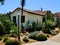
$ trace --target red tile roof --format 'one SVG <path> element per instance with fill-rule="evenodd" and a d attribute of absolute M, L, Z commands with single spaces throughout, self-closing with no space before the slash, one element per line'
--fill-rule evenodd
<path fill-rule="evenodd" d="M 34 14 L 38 15 L 43 16 L 45 15 L 47 11 L 39 11 L 41 10 L 31 11 L 32 10 L 23 9 L 23 11 Z M 11 12 L 13 13 L 17 10 L 22 10 L 22 8 L 18 8 L 20 7 L 17 8 L 13 11 Z"/>
<path fill-rule="evenodd" d="M 58 18 L 60 18 L 60 12 L 56 12 L 58 13 L 55 13 L 55 16 Z"/>

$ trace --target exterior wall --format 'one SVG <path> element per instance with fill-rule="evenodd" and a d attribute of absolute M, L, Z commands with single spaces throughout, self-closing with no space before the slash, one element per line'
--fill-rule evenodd
<path fill-rule="evenodd" d="M 13 22 L 13 16 L 16 16 L 16 24 L 18 24 L 18 11 L 16 10 L 15 12 L 11 14 L 11 19 Z"/>
<path fill-rule="evenodd" d="M 35 15 L 37 14 L 33 14 L 25 12 L 24 13 L 23 15 L 25 16 L 25 23 L 24 24 L 28 21 L 33 22 L 37 22 L 38 19 L 38 23 L 39 22 L 43 23 L 42 22 L 43 17 L 42 19 L 43 16 Z M 13 22 L 13 16 L 16 16 L 16 24 L 18 24 L 18 10 L 15 11 L 15 12 L 11 14 L 11 19 Z M 20 25 L 21 23 L 21 11 L 19 11 L 20 17 Z"/>
<path fill-rule="evenodd" d="M 37 19 L 39 23 L 40 21 L 42 24 L 42 17 L 44 16 L 40 16 L 35 14 L 26 13 L 25 11 L 24 15 L 25 13 L 25 21 L 26 23 L 29 19 L 30 22 L 37 22 Z"/>

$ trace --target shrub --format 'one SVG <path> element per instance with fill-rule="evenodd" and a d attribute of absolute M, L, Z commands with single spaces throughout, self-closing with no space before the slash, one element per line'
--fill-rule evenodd
<path fill-rule="evenodd" d="M 12 22 L 9 20 L 3 20 L 2 22 L 5 28 L 5 34 L 10 34 L 11 27 L 14 26 L 13 22 Z"/>
<path fill-rule="evenodd" d="M 2 40 L 2 37 L 0 35 L 0 40 Z"/>
<path fill-rule="evenodd" d="M 26 27 L 25 25 L 24 29 L 29 32 L 38 31 L 42 29 L 42 25 L 41 25 L 39 21 L 39 23 L 37 22 L 31 22 L 30 24 L 29 20 L 26 24 Z"/>
<path fill-rule="evenodd" d="M 20 33 L 20 36 L 23 36 L 23 33 Z"/>
<path fill-rule="evenodd" d="M 51 33 L 53 35 L 55 35 L 59 33 L 58 31 L 54 30 L 52 30 Z"/>
<path fill-rule="evenodd" d="M 46 33 L 51 34 L 52 29 L 48 28 L 46 28 Z"/>
<path fill-rule="evenodd" d="M 6 45 L 19 45 L 19 41 L 9 40 L 7 40 L 5 44 Z"/>
<path fill-rule="evenodd" d="M 45 24 L 45 21 L 43 25 L 45 27 L 43 28 L 47 28 L 42 31 L 49 34 L 51 34 L 51 32 L 50 31 L 55 28 L 55 22 L 51 21 L 52 20 L 47 20 Z"/>
<path fill-rule="evenodd" d="M 3 43 L 4 41 L 5 43 L 8 39 L 8 37 L 4 37 Z"/>
<path fill-rule="evenodd" d="M 29 42 L 28 37 L 25 36 L 23 40 L 24 42 L 28 42 L 28 40 Z"/>
<path fill-rule="evenodd" d="M 12 26 L 10 32 L 11 35 L 12 33 L 17 35 L 17 27 L 16 26 Z"/>
<path fill-rule="evenodd" d="M 37 36 L 37 40 L 40 41 L 46 41 L 47 39 L 47 37 L 43 34 L 41 34 Z"/>
<path fill-rule="evenodd" d="M 4 33 L 5 28 L 3 24 L 2 23 L 1 21 L 0 23 L 0 35 L 1 37 Z"/>
<path fill-rule="evenodd" d="M 32 27 L 31 29 L 31 25 L 29 25 L 25 27 L 25 30 L 29 32 L 33 32 Z"/>
<path fill-rule="evenodd" d="M 29 37 L 32 39 L 37 39 L 36 36 L 38 35 L 39 31 L 34 31 L 36 32 L 31 32 Z"/>

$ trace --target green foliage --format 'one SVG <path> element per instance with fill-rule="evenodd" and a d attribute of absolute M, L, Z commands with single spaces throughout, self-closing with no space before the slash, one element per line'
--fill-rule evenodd
<path fill-rule="evenodd" d="M 9 18 L 8 16 L 4 15 L 0 15 L 0 35 L 6 34 L 10 34 L 10 31 L 13 30 L 16 32 L 16 30 L 17 30 L 15 25 L 14 24 Z"/>
<path fill-rule="evenodd" d="M 51 21 L 52 20 L 47 20 L 46 23 L 47 26 L 51 26 L 50 27 L 55 25 L 55 22 Z M 44 24 L 45 26 L 45 21 Z"/>
<path fill-rule="evenodd" d="M 0 40 L 2 40 L 2 36 L 0 36 Z"/>
<path fill-rule="evenodd" d="M 35 32 L 30 33 L 30 38 L 33 39 L 40 41 L 44 41 L 47 40 L 47 36 L 43 34 L 39 34 L 39 31 L 35 31 Z"/>
<path fill-rule="evenodd" d="M 26 31 L 31 32 L 32 30 L 31 31 L 31 26 L 28 20 L 26 23 L 26 26 L 24 27 Z"/>
<path fill-rule="evenodd" d="M 4 25 L 0 22 L 0 35 L 3 35 L 5 30 L 5 29 Z"/>
<path fill-rule="evenodd" d="M 16 39 L 17 35 L 17 27 L 15 26 L 13 27 L 11 27 L 10 33 L 10 37 L 15 37 Z"/>
<path fill-rule="evenodd" d="M 4 41 L 5 43 L 8 39 L 8 37 L 4 37 L 3 43 Z"/>
<path fill-rule="evenodd" d="M 46 24 L 46 28 L 54 29 L 55 27 L 55 22 L 51 21 L 52 20 L 47 20 L 45 26 Z"/>
<path fill-rule="evenodd" d="M 5 27 L 5 30 L 7 34 L 9 34 L 12 26 L 13 26 L 13 23 L 9 20 L 5 20 L 2 22 Z"/>
<path fill-rule="evenodd" d="M 28 20 L 25 27 L 25 30 L 29 32 L 38 31 L 42 29 L 42 24 L 41 26 L 39 21 L 39 24 L 37 20 L 37 23 L 35 22 L 30 23 Z"/>
<path fill-rule="evenodd" d="M 5 15 L 11 20 L 11 12 L 9 12 Z"/>
<path fill-rule="evenodd" d="M 56 28 L 55 27 L 54 16 L 51 12 L 52 11 L 47 11 L 47 12 L 44 18 L 45 20 L 43 26 L 44 30 L 43 28 L 43 32 L 48 33 L 50 34 L 52 29 Z"/>
<path fill-rule="evenodd" d="M 43 32 L 50 34 L 51 34 L 52 29 L 56 28 L 55 27 L 55 22 L 51 21 L 52 20 L 48 20 L 45 22 L 44 23 L 45 30 L 44 28 Z"/>
<path fill-rule="evenodd" d="M 29 21 L 27 21 L 26 24 L 26 26 L 29 26 Z"/>
<path fill-rule="evenodd" d="M 17 36 L 17 27 L 15 26 L 13 27 L 12 25 L 10 32 L 12 34 L 16 34 Z"/>
<path fill-rule="evenodd" d="M 49 28 L 47 28 L 42 31 L 45 33 L 51 34 L 51 31 L 53 31 Z"/>
<path fill-rule="evenodd" d="M 19 45 L 19 41 L 11 40 L 7 40 L 5 44 L 6 45 Z"/>
<path fill-rule="evenodd" d="M 54 16 L 51 11 L 47 11 L 46 15 L 45 15 L 47 20 L 49 20 L 53 21 Z"/>
<path fill-rule="evenodd" d="M 46 23 L 47 27 L 51 28 L 51 27 L 55 26 L 55 22 L 51 21 L 52 20 L 47 20 Z"/>
<path fill-rule="evenodd" d="M 40 41 L 46 41 L 47 39 L 47 37 L 43 34 L 41 34 L 37 36 L 37 40 Z"/>
<path fill-rule="evenodd" d="M 0 0 L 1 5 L 3 5 L 5 0 Z"/>
<path fill-rule="evenodd" d="M 38 26 L 38 24 L 34 22 L 32 24 L 32 28 L 35 32 L 37 30 Z"/>
<path fill-rule="evenodd" d="M 37 34 L 38 36 L 39 31 L 34 31 L 36 32 L 31 32 L 29 37 L 32 39 L 37 39 Z"/>
<path fill-rule="evenodd" d="M 28 42 L 29 41 L 27 36 L 26 35 L 23 39 L 24 42 Z"/>
<path fill-rule="evenodd" d="M 0 21 L 6 20 L 10 20 L 9 17 L 4 14 L 5 15 L 1 14 L 0 17 Z"/>

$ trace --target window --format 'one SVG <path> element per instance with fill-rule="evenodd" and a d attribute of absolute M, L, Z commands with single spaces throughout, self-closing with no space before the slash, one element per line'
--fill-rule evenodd
<path fill-rule="evenodd" d="M 13 21 L 16 26 L 16 16 L 13 16 Z"/>
<path fill-rule="evenodd" d="M 45 20 L 45 15 L 42 19 L 43 23 Z"/>
<path fill-rule="evenodd" d="M 25 21 L 25 16 L 21 16 L 21 22 L 24 23 Z"/>

